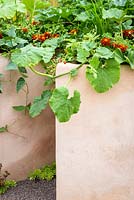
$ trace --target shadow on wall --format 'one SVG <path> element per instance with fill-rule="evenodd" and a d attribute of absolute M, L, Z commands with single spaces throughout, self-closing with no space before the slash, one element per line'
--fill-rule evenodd
<path fill-rule="evenodd" d="M 5 67 L 9 62 L 6 58 L 0 57 L 0 73 L 4 74 L 3 87 L 3 92 L 0 96 L 0 127 L 8 126 L 8 132 L 0 133 L 0 163 L 2 163 L 4 167 L 3 171 L 4 170 L 8 170 L 11 174 L 10 179 L 21 180 L 25 179 L 31 170 L 40 167 L 55 160 L 55 120 L 54 116 L 49 107 L 41 113 L 41 115 L 37 117 L 32 119 L 24 112 L 17 112 L 13 110 L 12 106 L 25 105 L 26 95 L 22 89 L 17 95 L 16 90 L 16 82 L 20 76 L 17 72 L 13 72 L 5 71 Z M 29 88 L 28 101 L 29 103 L 32 102 L 35 96 L 39 96 L 43 88 L 44 78 L 35 76 L 30 70 L 28 73 L 27 83 Z"/>

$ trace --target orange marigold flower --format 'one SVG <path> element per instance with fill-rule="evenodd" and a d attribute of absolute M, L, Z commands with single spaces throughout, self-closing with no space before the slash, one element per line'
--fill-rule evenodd
<path fill-rule="evenodd" d="M 118 48 L 123 52 L 125 52 L 128 48 L 129 47 L 123 44 L 119 44 L 117 48 Z"/>
<path fill-rule="evenodd" d="M 76 35 L 78 31 L 77 29 L 73 29 L 69 31 L 69 34 Z"/>
<path fill-rule="evenodd" d="M 129 47 L 123 44 L 112 43 L 112 47 L 114 48 L 118 48 L 123 52 L 125 52 L 127 49 Z"/>
<path fill-rule="evenodd" d="M 0 39 L 4 38 L 3 37 L 2 33 L 0 33 Z"/>
<path fill-rule="evenodd" d="M 60 35 L 56 33 L 57 34 L 52 34 L 52 38 L 58 38 Z"/>
<path fill-rule="evenodd" d="M 22 31 L 25 33 L 29 32 L 28 31 L 28 28 L 24 27 L 23 29 L 22 27 Z"/>
<path fill-rule="evenodd" d="M 40 23 L 36 21 L 32 21 L 32 25 L 36 25 Z"/>
<path fill-rule="evenodd" d="M 110 45 L 114 48 L 118 48 L 118 44 L 114 42 Z"/>
<path fill-rule="evenodd" d="M 123 30 L 123 35 L 124 37 L 133 38 L 134 36 L 134 30 Z"/>
<path fill-rule="evenodd" d="M 101 44 L 104 46 L 110 46 L 111 44 L 111 40 L 112 39 L 108 38 L 105 37 L 101 39 Z"/>
<path fill-rule="evenodd" d="M 36 34 L 34 35 L 32 35 L 32 40 L 37 40 L 38 39 L 38 35 Z"/>
<path fill-rule="evenodd" d="M 44 37 L 49 38 L 51 37 L 51 33 L 50 32 L 46 32 L 42 35 L 44 35 Z"/>

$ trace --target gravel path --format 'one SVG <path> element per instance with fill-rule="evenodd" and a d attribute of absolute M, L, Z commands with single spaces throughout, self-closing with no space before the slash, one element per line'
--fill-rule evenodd
<path fill-rule="evenodd" d="M 14 188 L 9 189 L 5 194 L 1 195 L 0 196 L 0 200 L 56 200 L 56 181 L 55 179 L 53 180 L 48 182 L 46 181 L 40 181 L 36 182 L 27 180 L 19 182 L 18 183 L 16 187 Z"/>

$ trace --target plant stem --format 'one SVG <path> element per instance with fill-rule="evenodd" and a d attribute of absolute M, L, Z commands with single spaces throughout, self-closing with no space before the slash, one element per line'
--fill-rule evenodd
<path fill-rule="evenodd" d="M 40 72 L 36 70 L 32 67 L 28 67 L 32 70 L 31 71 L 38 75 L 43 76 L 44 76 L 51 78 L 55 78 L 53 76 L 45 73 Z"/>
<path fill-rule="evenodd" d="M 40 72 L 36 70 L 32 67 L 29 67 L 31 70 L 32 71 L 36 74 L 40 76 L 43 76 L 48 77 L 54 79 L 59 78 L 63 76 L 71 74 L 70 73 L 70 71 L 60 74 L 56 76 L 54 76 L 44 73 Z M 78 67 L 74 68 L 74 69 L 78 70 L 79 69 L 84 65 L 82 64 L 81 63 Z"/>
<path fill-rule="evenodd" d="M 56 76 L 54 76 L 54 79 L 67 75 L 71 74 L 70 73 L 70 71 L 67 72 L 62 74 L 60 74 Z M 78 67 L 74 68 L 74 69 L 78 70 L 79 69 L 84 65 L 82 64 L 81 63 Z"/>

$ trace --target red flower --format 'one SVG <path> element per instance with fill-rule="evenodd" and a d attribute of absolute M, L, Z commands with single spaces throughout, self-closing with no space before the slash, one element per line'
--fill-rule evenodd
<path fill-rule="evenodd" d="M 52 38 L 58 38 L 60 35 L 56 33 L 57 34 L 52 34 Z"/>
<path fill-rule="evenodd" d="M 40 23 L 39 22 L 33 21 L 32 20 L 32 25 L 36 25 Z"/>
<path fill-rule="evenodd" d="M 38 35 L 36 34 L 34 35 L 32 35 L 32 40 L 37 40 L 38 39 Z"/>
<path fill-rule="evenodd" d="M 111 44 L 111 40 L 112 39 L 108 38 L 105 37 L 101 39 L 101 44 L 104 46 L 110 46 Z"/>
<path fill-rule="evenodd" d="M 113 48 L 118 48 L 123 52 L 125 52 L 127 49 L 129 47 L 123 44 L 111 43 L 113 44 L 111 44 Z"/>
<path fill-rule="evenodd" d="M 3 37 L 2 33 L 0 33 L 0 39 L 4 38 Z"/>
<path fill-rule="evenodd" d="M 127 49 L 129 47 L 123 44 L 119 44 L 117 48 L 118 48 L 123 52 L 125 52 Z"/>
<path fill-rule="evenodd" d="M 123 30 L 123 36 L 126 37 L 130 38 L 130 39 L 134 37 L 134 30 Z"/>
<path fill-rule="evenodd" d="M 22 31 L 25 33 L 29 32 L 28 31 L 28 28 L 24 27 L 23 29 L 22 27 Z"/>
<path fill-rule="evenodd" d="M 69 31 L 69 34 L 76 35 L 78 31 L 77 29 L 73 29 Z"/>
<path fill-rule="evenodd" d="M 44 35 L 44 37 L 49 38 L 51 37 L 51 33 L 50 32 L 46 32 L 42 35 Z"/>

